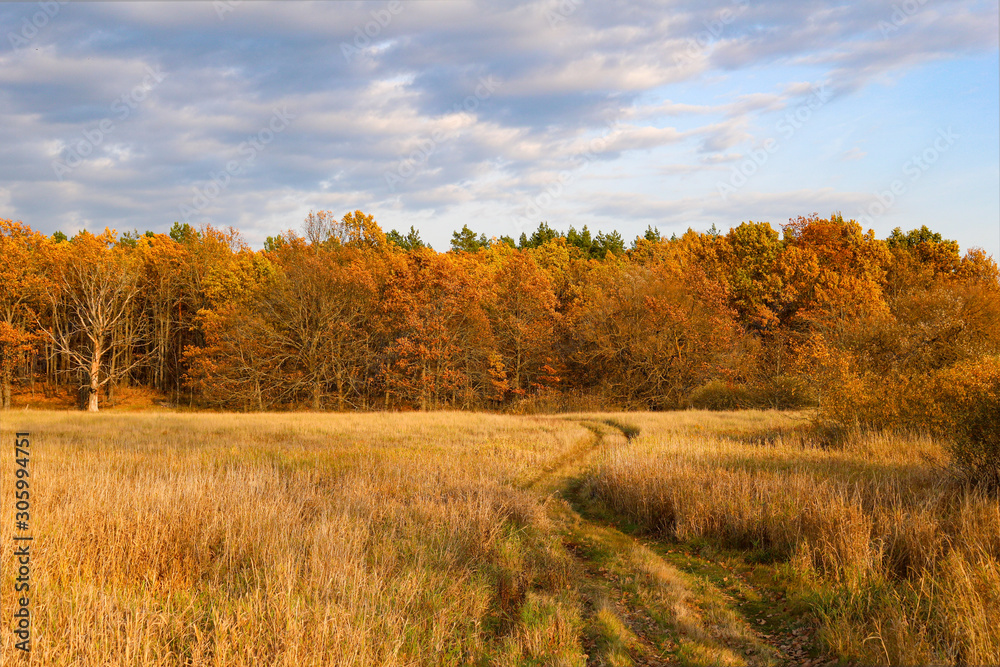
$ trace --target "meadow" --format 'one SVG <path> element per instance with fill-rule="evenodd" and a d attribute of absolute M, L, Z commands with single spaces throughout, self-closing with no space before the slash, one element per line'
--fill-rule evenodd
<path fill-rule="evenodd" d="M 949 479 L 942 445 L 926 438 L 870 438 L 825 450 L 811 440 L 802 414 L 750 411 L 505 416 L 481 413 L 268 414 L 12 411 L 3 419 L 2 442 L 13 442 L 14 429 L 32 431 L 33 665 L 568 665 L 995 664 L 1000 662 L 1000 510 L 997 500 Z M 10 632 L 13 456 L 0 458 L 3 625 L 0 654 L 5 665 L 20 659 Z"/>
<path fill-rule="evenodd" d="M 677 413 L 670 415 L 629 415 L 641 433 L 625 448 L 608 453 L 586 478 L 587 493 L 646 533 L 687 545 L 725 561 L 768 563 L 790 599 L 816 618 L 816 642 L 835 657 L 862 664 L 1000 664 L 1000 504 L 996 496 L 964 484 L 948 471 L 948 457 L 941 443 L 929 438 L 870 434 L 851 437 L 842 447 L 817 448 L 806 425 L 792 419 L 770 418 L 749 429 L 744 414 L 712 415 Z"/>

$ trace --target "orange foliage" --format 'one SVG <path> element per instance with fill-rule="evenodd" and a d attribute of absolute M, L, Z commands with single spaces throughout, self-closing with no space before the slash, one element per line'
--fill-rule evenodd
<path fill-rule="evenodd" d="M 175 225 L 169 235 L 83 232 L 68 243 L 42 237 L 20 223 L 0 222 L 0 365 L 4 403 L 15 380 L 43 374 L 48 383 L 83 382 L 92 395 L 119 385 L 148 386 L 176 403 L 244 409 L 483 408 L 521 410 L 556 396 L 589 395 L 610 404 L 662 409 L 692 405 L 795 406 L 818 400 L 824 418 L 837 423 L 903 423 L 910 409 L 903 397 L 920 379 L 1000 354 L 1000 273 L 994 260 L 976 248 L 960 256 L 957 245 L 924 228 L 880 239 L 839 215 L 797 217 L 777 231 L 767 222 L 745 222 L 723 234 L 688 232 L 669 241 L 650 231 L 627 251 L 595 252 L 588 232 L 562 235 L 543 225 L 517 248 L 510 239 L 477 242 L 447 254 L 385 234 L 372 216 L 356 210 L 339 217 L 321 210 L 307 215 L 301 236 L 291 231 L 268 240 L 264 250 L 251 250 L 236 231 Z"/>

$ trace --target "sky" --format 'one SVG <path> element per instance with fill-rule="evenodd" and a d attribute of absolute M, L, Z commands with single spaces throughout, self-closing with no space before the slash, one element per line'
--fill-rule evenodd
<path fill-rule="evenodd" d="M 1000 257 L 1000 74 L 996 0 L 870 0 L 838 3 L 807 0 L 634 0 L 279 2 L 228 0 L 172 2 L 64 2 L 0 3 L 0 217 L 20 220 L 40 231 L 167 231 L 175 221 L 236 227 L 253 248 L 286 229 L 300 229 L 309 210 L 370 212 L 384 229 L 416 230 L 439 251 L 464 224 L 490 237 L 529 235 L 543 220 L 556 229 L 618 230 L 628 242 L 652 225 L 664 235 L 765 220 L 776 227 L 799 215 L 840 213 L 880 236 L 925 225 L 951 239 Z"/>

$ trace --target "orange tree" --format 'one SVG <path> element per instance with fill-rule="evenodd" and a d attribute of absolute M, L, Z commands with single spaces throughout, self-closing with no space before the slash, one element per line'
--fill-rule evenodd
<path fill-rule="evenodd" d="M 37 332 L 38 308 L 43 294 L 51 289 L 51 282 L 42 272 L 41 262 L 48 249 L 47 240 L 20 222 L 0 218 L 0 257 L 4 258 L 0 270 L 0 408 L 7 409 L 11 404 L 11 385 L 17 364 L 33 351 L 41 339 Z"/>
<path fill-rule="evenodd" d="M 695 263 L 683 269 L 677 262 L 646 266 L 620 259 L 610 259 L 593 264 L 568 317 L 573 343 L 572 359 L 578 378 L 585 384 L 596 387 L 613 400 L 648 409 L 674 408 L 684 405 L 688 394 L 698 385 L 711 377 L 728 374 L 738 353 L 739 329 L 723 288 L 708 278 Z"/>
<path fill-rule="evenodd" d="M 408 252 L 390 275 L 383 304 L 384 315 L 390 338 L 385 354 L 381 372 L 386 404 L 413 407 L 424 410 L 445 407 L 468 408 L 475 406 L 479 398 L 489 393 L 497 372 L 491 358 L 493 336 L 484 306 L 487 287 L 482 276 L 476 276 L 476 260 L 455 253 L 439 254 L 429 249 L 422 248 Z"/>

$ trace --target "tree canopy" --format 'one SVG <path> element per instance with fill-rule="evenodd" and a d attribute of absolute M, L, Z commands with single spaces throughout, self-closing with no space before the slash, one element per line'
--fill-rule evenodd
<path fill-rule="evenodd" d="M 902 382 L 1000 354 L 1000 286 L 996 262 L 979 249 L 961 254 L 958 245 L 925 227 L 880 238 L 839 214 L 800 216 L 778 227 L 748 220 L 730 229 L 665 236 L 652 226 L 628 245 L 617 231 L 592 233 L 588 226 L 561 232 L 542 222 L 529 236 L 492 238 L 463 225 L 443 254 L 425 245 L 416 229 L 385 233 L 370 214 L 311 212 L 299 229 L 270 236 L 261 250 L 249 249 L 237 231 L 175 223 L 167 235 L 141 231 L 40 235 L 21 222 L 0 219 L 0 399 L 9 407 L 13 390 L 31 383 L 79 390 L 83 404 L 93 410 L 122 385 L 149 387 L 173 403 L 232 409 L 520 409 L 567 406 L 584 397 L 610 407 L 661 409 L 714 404 L 785 407 L 846 401 L 845 388 L 876 401 L 879 383 Z"/>

